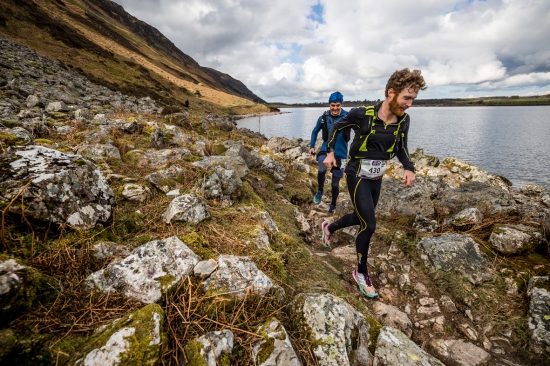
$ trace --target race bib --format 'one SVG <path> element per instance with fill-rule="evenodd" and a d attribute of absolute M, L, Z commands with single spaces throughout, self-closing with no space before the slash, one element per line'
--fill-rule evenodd
<path fill-rule="evenodd" d="M 378 179 L 382 177 L 385 172 L 387 168 L 387 161 L 383 160 L 361 159 L 360 169 L 358 177 L 365 179 Z"/>

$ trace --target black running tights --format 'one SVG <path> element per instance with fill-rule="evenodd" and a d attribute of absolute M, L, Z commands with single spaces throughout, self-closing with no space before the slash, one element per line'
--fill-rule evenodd
<path fill-rule="evenodd" d="M 318 157 L 318 173 L 317 177 L 318 183 L 318 191 L 324 191 L 324 187 L 326 176 L 327 168 L 324 166 L 323 161 L 326 156 L 322 155 Z M 339 183 L 341 178 L 337 177 L 333 172 L 331 183 L 331 205 L 336 205 L 337 199 L 339 195 Z M 340 160 L 338 160 L 338 167 L 340 164 Z"/>
<path fill-rule="evenodd" d="M 343 228 L 355 225 L 360 225 L 359 231 L 356 237 L 356 247 L 358 266 L 358 271 L 362 273 L 368 273 L 367 266 L 367 260 L 369 247 L 371 238 L 376 228 L 375 208 L 379 198 L 382 179 L 374 180 L 363 179 L 347 174 L 347 185 L 355 210 L 353 213 L 345 215 L 337 221 L 330 225 L 328 229 L 332 233 Z"/>

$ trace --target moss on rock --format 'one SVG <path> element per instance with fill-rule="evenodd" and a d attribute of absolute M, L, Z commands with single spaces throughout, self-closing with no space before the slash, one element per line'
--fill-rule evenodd
<path fill-rule="evenodd" d="M 186 366 L 207 366 L 207 365 L 202 356 L 201 353 L 204 347 L 202 343 L 196 340 L 192 340 L 187 343 L 185 347 L 185 353 L 187 360 Z"/>
<path fill-rule="evenodd" d="M 209 260 L 207 259 L 215 258 L 215 254 L 212 250 L 207 240 L 201 236 L 196 232 L 191 232 L 181 237 L 181 240 L 194 252 L 204 260 Z"/>
<path fill-rule="evenodd" d="M 20 138 L 13 134 L 9 133 L 0 132 L 0 141 L 2 141 L 2 146 L 5 148 L 11 146 L 22 146 L 27 145 L 27 144 L 24 139 Z"/>
<path fill-rule="evenodd" d="M 161 306 L 157 304 L 150 304 L 139 310 L 113 322 L 100 332 L 93 335 L 85 342 L 84 346 L 73 355 L 70 365 L 77 365 L 82 360 L 87 359 L 91 361 L 98 357 L 102 359 L 118 360 L 116 364 L 121 366 L 140 365 L 155 365 L 159 362 L 161 344 L 165 342 L 164 326 L 164 312 Z"/>
<path fill-rule="evenodd" d="M 258 354 L 256 358 L 258 364 L 263 364 L 269 357 L 273 352 L 274 350 L 274 343 L 276 341 L 272 338 L 265 338 L 265 342 L 261 344 Z"/>
<path fill-rule="evenodd" d="M 213 145 L 212 146 L 212 155 L 216 155 L 215 156 L 219 155 L 223 155 L 228 149 L 222 144 L 215 144 Z"/>
<path fill-rule="evenodd" d="M 17 262 L 18 267 L 14 275 L 16 275 L 19 281 L 19 285 L 16 291 L 0 295 L 0 313 L 2 316 L 2 323 L 10 320 L 12 316 L 23 313 L 31 309 L 36 298 L 38 290 L 45 282 L 45 278 L 40 271 L 31 267 L 25 265 L 19 260 L 5 254 L 0 254 L 0 262 L 4 262 L 10 260 Z"/>
<path fill-rule="evenodd" d="M 55 361 L 47 348 L 47 344 L 51 337 L 43 335 L 27 334 L 18 333 L 10 329 L 2 329 L 0 332 L 0 364 L 5 365 L 22 365 L 45 366 L 54 365 Z"/>

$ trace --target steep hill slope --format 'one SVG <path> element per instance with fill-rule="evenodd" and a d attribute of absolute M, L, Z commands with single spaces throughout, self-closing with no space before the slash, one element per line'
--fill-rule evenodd
<path fill-rule="evenodd" d="M 195 95 L 205 101 L 228 109 L 228 113 L 242 113 L 268 110 L 258 103 L 265 103 L 247 88 L 244 84 L 228 75 L 209 68 L 202 67 L 189 56 L 185 54 L 155 28 L 133 17 L 117 4 L 108 0 L 89 1 L 85 0 L 5 0 L 0 5 L 0 33 L 29 46 L 50 57 L 59 60 L 68 67 L 78 71 L 97 83 L 122 92 L 139 97 L 150 96 L 167 104 L 179 104 Z"/>

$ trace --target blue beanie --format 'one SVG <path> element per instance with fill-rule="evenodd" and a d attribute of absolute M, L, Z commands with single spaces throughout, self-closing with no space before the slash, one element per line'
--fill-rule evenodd
<path fill-rule="evenodd" d="M 339 91 L 335 91 L 337 92 L 332 93 L 329 98 L 329 104 L 331 103 L 335 103 L 339 102 L 339 103 L 343 104 L 343 96 Z"/>

